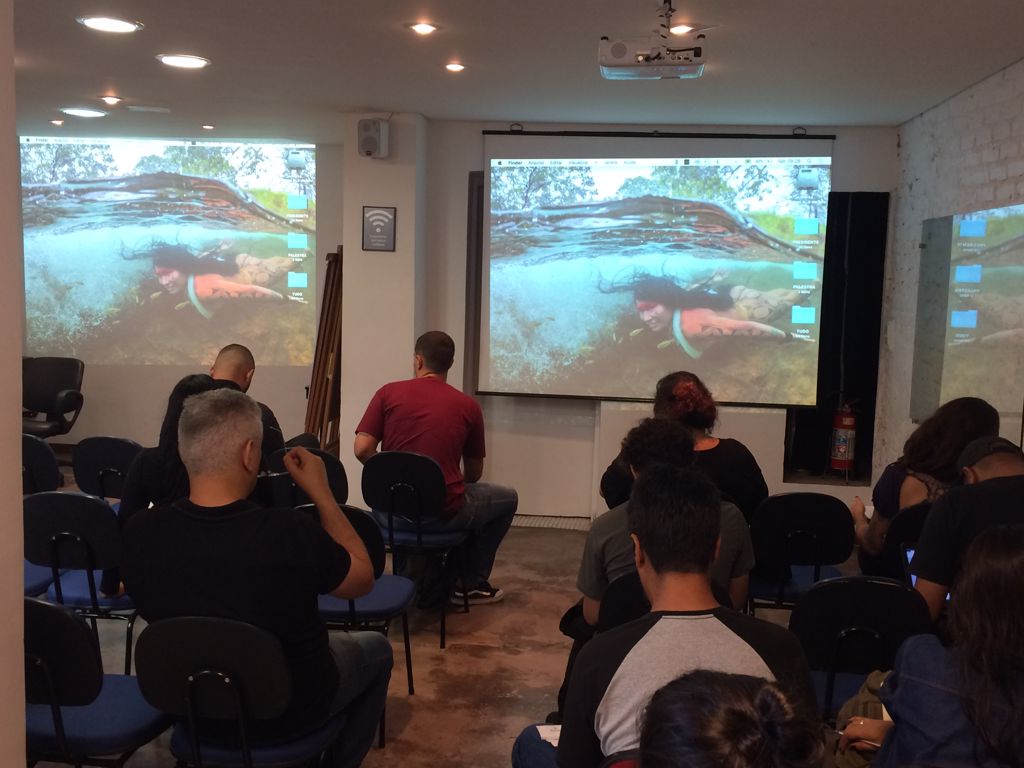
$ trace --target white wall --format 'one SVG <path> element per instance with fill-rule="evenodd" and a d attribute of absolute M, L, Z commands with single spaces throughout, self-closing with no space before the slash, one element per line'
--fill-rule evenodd
<path fill-rule="evenodd" d="M 922 223 L 925 219 L 1024 202 L 1024 61 L 1019 62 L 904 124 L 899 130 L 899 176 L 895 206 L 891 216 L 893 233 L 886 268 L 883 323 L 883 346 L 880 361 L 875 458 L 876 469 L 901 454 L 902 444 L 913 429 L 909 409 Z M 1003 419 L 1002 433 L 1016 440 L 1019 436 L 1020 420 Z"/>
<path fill-rule="evenodd" d="M 520 493 L 520 510 L 526 514 L 589 517 L 605 508 L 595 491 L 600 475 L 625 432 L 646 408 L 588 401 L 505 397 L 482 397 L 488 433 L 488 460 L 485 465 L 485 480 L 515 485 Z M 465 269 L 468 172 L 483 169 L 482 128 L 505 128 L 470 122 L 431 122 L 429 136 L 428 223 L 427 246 L 428 282 L 427 325 L 447 331 L 455 338 L 458 350 L 464 349 Z M 896 130 L 887 128 L 814 128 L 814 133 L 836 133 L 832 188 L 837 191 L 891 191 L 896 185 Z M 785 414 L 780 410 L 739 409 L 722 413 L 720 433 L 746 441 L 757 456 L 772 491 L 793 490 L 781 484 Z M 595 125 L 528 125 L 528 130 L 603 129 Z M 787 132 L 789 128 L 700 127 L 701 130 Z M 458 385 L 462 380 L 462 357 L 460 353 L 449 380 Z M 863 490 L 829 487 L 828 491 L 845 498 Z"/>
<path fill-rule="evenodd" d="M 23 539 L 21 505 L 20 440 L 16 424 L 19 413 L 13 404 L 21 401 L 20 355 L 23 332 L 23 273 L 18 151 L 15 124 L 13 14 L 13 0 L 0 0 L 0 244 L 5 278 L 0 285 L 0 322 L 5 330 L 0 336 L 0 367 L 9 373 L 0 379 L 0 398 L 9 404 L 0 413 L 0 485 L 5 522 L 0 544 L 0 614 L 5 618 L 0 624 L 0 676 L 4 681 L 4 694 L 0 702 L 0 765 L 23 765 L 25 758 L 23 619 Z"/>

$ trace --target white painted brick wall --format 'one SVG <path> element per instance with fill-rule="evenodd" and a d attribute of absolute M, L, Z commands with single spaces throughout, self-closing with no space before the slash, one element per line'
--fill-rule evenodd
<path fill-rule="evenodd" d="M 903 443 L 914 427 L 909 418 L 909 408 L 922 222 L 926 219 L 1004 205 L 1024 203 L 1024 61 L 1020 61 L 906 123 L 899 130 L 900 143 L 898 184 L 891 213 L 892 217 L 886 273 L 874 458 L 875 472 L 900 455 Z M 1013 435 L 1020 425 L 1003 422 L 1003 433 Z"/>

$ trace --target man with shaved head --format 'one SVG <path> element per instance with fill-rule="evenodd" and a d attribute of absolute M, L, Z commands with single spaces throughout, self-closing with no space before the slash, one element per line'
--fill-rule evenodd
<path fill-rule="evenodd" d="M 255 371 L 255 360 L 250 350 L 241 344 L 233 343 L 221 349 L 209 371 L 210 376 L 222 386 L 247 393 L 251 384 Z M 262 455 L 268 457 L 285 446 L 282 430 L 272 410 L 265 404 L 258 402 L 263 428 Z"/>

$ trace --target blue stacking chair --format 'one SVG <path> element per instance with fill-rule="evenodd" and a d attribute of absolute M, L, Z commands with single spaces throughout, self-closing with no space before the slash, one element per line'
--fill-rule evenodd
<path fill-rule="evenodd" d="M 319 596 L 319 613 L 330 629 L 378 631 L 387 636 L 392 620 L 401 618 L 405 654 L 408 692 L 411 696 L 415 694 L 408 620 L 408 611 L 416 597 L 415 585 L 411 580 L 402 576 L 385 574 L 386 555 L 383 537 L 377 524 L 364 510 L 343 504 L 342 509 L 365 545 L 373 565 L 375 581 L 373 589 L 368 595 L 352 600 L 347 600 L 328 595 Z M 385 714 L 382 713 L 379 735 L 380 747 L 385 745 Z M 297 508 L 317 515 L 315 506 L 308 505 Z"/>
<path fill-rule="evenodd" d="M 792 606 L 817 581 L 842 575 L 834 566 L 846 562 L 852 554 L 855 540 L 852 516 L 844 502 L 827 494 L 807 492 L 771 495 L 755 509 L 750 530 L 757 566 L 751 575 L 749 592 L 751 608 L 762 607 L 783 608 Z"/>
<path fill-rule="evenodd" d="M 103 570 L 120 566 L 121 536 L 116 514 L 105 501 L 96 497 L 77 493 L 45 492 L 24 497 L 24 512 L 25 558 L 33 565 L 50 568 L 52 581 L 46 595 L 50 601 L 70 607 L 78 614 L 89 619 L 95 632 L 97 618 L 126 621 L 125 675 L 131 672 L 132 634 L 137 615 L 130 597 L 103 597 L 98 590 Z"/>
<path fill-rule="evenodd" d="M 121 766 L 140 747 L 151 741 L 170 726 L 171 718 L 147 704 L 142 696 L 136 679 L 126 675 L 104 675 L 99 646 L 94 634 L 82 619 L 65 608 L 26 597 L 24 626 L 27 753 L 31 764 L 39 760 L 74 764 Z"/>
<path fill-rule="evenodd" d="M 83 439 L 74 448 L 72 454 L 72 465 L 76 484 L 82 492 L 102 498 L 113 498 L 120 499 L 125 478 L 132 463 L 143 449 L 137 442 L 124 438 L 105 436 L 97 436 Z"/>
<path fill-rule="evenodd" d="M 857 692 L 868 674 L 874 670 L 891 670 L 900 645 L 911 635 L 932 633 L 933 629 L 925 601 L 914 589 L 901 581 L 878 577 L 856 576 L 828 579 L 815 584 L 798 600 L 791 613 L 789 627 L 801 644 L 810 667 L 819 705 L 826 720 L 834 718 L 839 707 Z"/>
<path fill-rule="evenodd" d="M 288 663 L 278 639 L 265 630 L 243 622 L 211 617 L 181 617 L 161 620 L 147 627 L 139 636 L 137 652 L 137 674 L 142 693 L 151 705 L 179 719 L 171 738 L 171 751 L 179 763 L 201 768 L 205 765 L 280 768 L 317 762 L 337 738 L 346 721 L 344 713 L 337 714 L 318 729 L 292 740 L 263 744 L 251 736 L 258 724 L 252 721 L 273 719 L 284 713 L 292 696 L 292 682 Z M 236 724 L 238 747 L 226 745 L 223 732 L 205 739 L 200 731 L 205 721 L 213 719 Z"/>
<path fill-rule="evenodd" d="M 380 524 L 388 548 L 392 553 L 392 570 L 396 572 L 395 554 L 410 554 L 433 555 L 441 558 L 442 572 L 447 575 L 447 564 L 451 552 L 463 546 L 471 536 L 471 530 L 424 530 L 424 524 L 438 519 L 446 501 L 446 486 L 442 470 L 432 458 L 417 453 L 400 451 L 385 451 L 372 456 L 364 465 L 361 482 L 363 498 L 376 514 L 385 518 L 386 524 Z M 446 612 L 448 600 L 444 599 L 440 611 L 440 648 L 444 650 L 446 643 Z M 464 589 L 463 611 L 469 613 L 468 590 Z M 465 573 L 465 557 L 461 563 Z"/>
<path fill-rule="evenodd" d="M 57 490 L 62 485 L 62 477 L 57 458 L 49 444 L 39 437 L 27 434 L 22 434 L 23 494 Z"/>

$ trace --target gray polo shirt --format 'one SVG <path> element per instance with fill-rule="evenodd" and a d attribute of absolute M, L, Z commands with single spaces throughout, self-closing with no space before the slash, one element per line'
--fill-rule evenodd
<path fill-rule="evenodd" d="M 633 545 L 628 533 L 627 502 L 613 508 L 593 521 L 586 540 L 576 586 L 587 597 L 600 602 L 610 582 L 636 569 Z M 748 574 L 755 564 L 753 549 L 748 527 L 741 511 L 733 503 L 723 502 L 721 506 L 720 551 L 711 568 L 710 575 L 712 583 L 726 595 L 731 579 Z"/>

